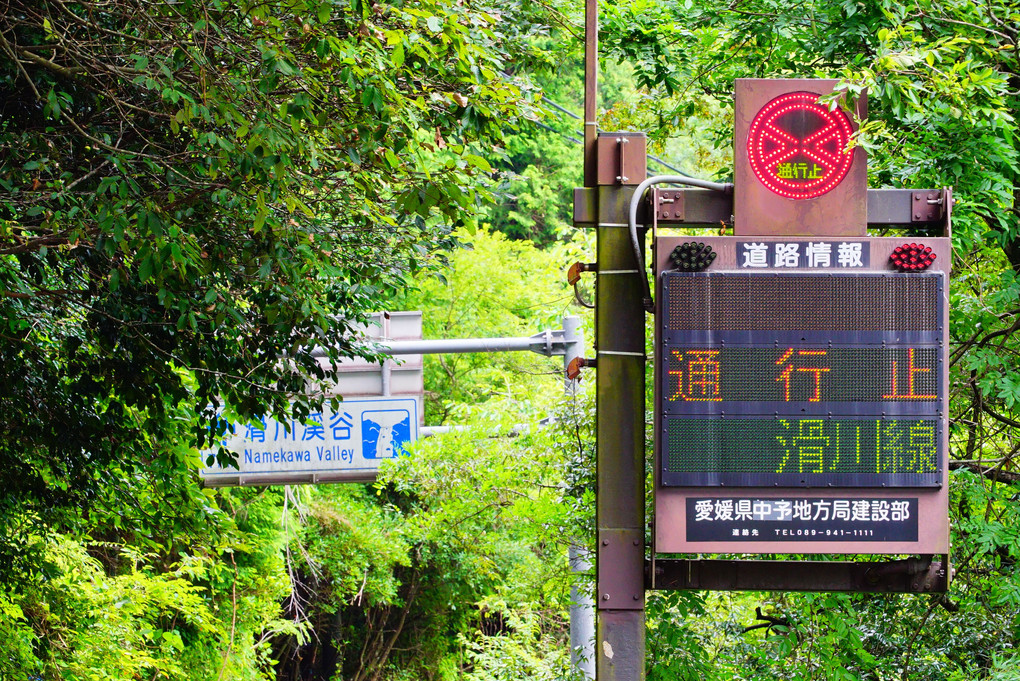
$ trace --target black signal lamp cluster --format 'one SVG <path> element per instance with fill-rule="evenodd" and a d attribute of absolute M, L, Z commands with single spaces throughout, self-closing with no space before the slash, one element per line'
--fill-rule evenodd
<path fill-rule="evenodd" d="M 678 270 L 695 272 L 707 269 L 717 257 L 711 246 L 700 242 L 686 242 L 675 247 L 669 256 L 671 261 Z"/>
<path fill-rule="evenodd" d="M 890 256 L 890 260 L 895 268 L 901 272 L 913 272 L 922 271 L 930 267 L 936 259 L 936 255 L 931 248 L 919 243 L 909 243 L 896 247 Z"/>

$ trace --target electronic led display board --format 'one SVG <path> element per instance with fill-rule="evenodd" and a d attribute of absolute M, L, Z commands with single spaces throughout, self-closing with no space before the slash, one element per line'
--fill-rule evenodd
<path fill-rule="evenodd" d="M 940 479 L 937 454 L 941 433 L 938 419 L 873 417 L 820 418 L 744 417 L 728 419 L 666 417 L 662 483 L 668 485 L 784 486 L 909 487 L 938 486 Z"/>
<path fill-rule="evenodd" d="M 659 337 L 660 482 L 664 486 L 809 487 L 938 487 L 942 482 L 944 396 L 942 385 L 945 357 L 943 307 L 945 281 L 943 273 L 847 272 L 762 272 L 730 271 L 699 273 L 668 271 L 661 273 L 662 316 Z"/>
<path fill-rule="evenodd" d="M 840 338 L 852 339 L 856 344 L 896 343 L 915 332 L 935 343 L 941 330 L 939 297 L 944 289 L 941 273 L 848 272 L 817 273 L 801 271 L 740 272 L 697 273 L 664 272 L 662 284 L 664 313 L 662 328 L 668 343 L 682 332 L 684 338 L 711 337 L 719 340 L 746 339 L 759 332 L 775 332 L 774 339 L 819 337 L 827 342 Z M 772 341 L 773 335 L 759 337 L 757 342 Z M 721 338 L 719 332 L 730 332 L 738 335 Z"/>
<path fill-rule="evenodd" d="M 687 347 L 665 344 L 662 382 L 664 414 L 719 412 L 722 403 L 730 414 L 745 411 L 773 411 L 792 404 L 803 413 L 824 414 L 831 410 L 831 403 L 872 403 L 884 413 L 927 413 L 937 405 L 941 361 L 937 347 L 842 347 L 826 345 L 809 345 L 762 347 Z"/>

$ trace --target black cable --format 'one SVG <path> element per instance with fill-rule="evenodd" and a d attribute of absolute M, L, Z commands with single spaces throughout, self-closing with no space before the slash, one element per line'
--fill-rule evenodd
<path fill-rule="evenodd" d="M 581 116 L 574 113 L 553 101 L 543 94 L 542 100 L 553 108 L 576 120 L 582 120 Z M 689 174 L 682 170 L 655 156 L 647 155 L 648 160 L 652 161 L 663 167 L 676 173 L 688 177 L 693 177 Z M 573 141 L 584 144 L 572 137 L 568 137 Z M 565 133 L 559 133 L 562 135 Z"/>

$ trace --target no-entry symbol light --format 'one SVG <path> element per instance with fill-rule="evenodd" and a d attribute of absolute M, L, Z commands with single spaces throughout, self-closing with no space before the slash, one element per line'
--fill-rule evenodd
<path fill-rule="evenodd" d="M 801 91 L 784 94 L 769 101 L 755 116 L 750 125 L 747 140 L 747 149 L 750 165 L 757 179 L 775 194 L 793 199 L 809 199 L 819 197 L 836 187 L 846 176 L 853 162 L 854 151 L 846 149 L 853 130 L 850 120 L 841 110 L 831 110 L 818 102 L 819 94 Z"/>

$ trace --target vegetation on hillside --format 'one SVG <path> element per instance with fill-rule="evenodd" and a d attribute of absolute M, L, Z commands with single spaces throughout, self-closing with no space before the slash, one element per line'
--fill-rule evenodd
<path fill-rule="evenodd" d="M 327 376 L 310 351 L 319 345 L 336 357 L 367 353 L 347 331 L 374 309 L 422 309 L 428 337 L 529 335 L 579 313 L 563 274 L 570 262 L 592 260 L 590 238 L 570 227 L 571 188 L 579 183 L 581 123 L 559 109 L 580 112 L 580 6 L 543 2 L 270 0 L 263 3 L 9 0 L 0 16 L 0 373 L 0 679 L 355 679 L 359 681 L 569 679 L 567 543 L 592 539 L 593 413 L 586 392 L 564 401 L 558 360 L 522 354 L 435 357 L 425 365 L 428 421 L 468 428 L 422 441 L 371 485 L 216 490 L 200 488 L 196 472 L 229 417 L 309 412 L 318 398 L 304 387 Z M 955 187 L 950 442 L 954 585 L 947 596 L 652 593 L 647 598 L 649 679 L 1004 679 L 1016 677 L 1020 600 L 1018 485 L 1020 275 L 1020 59 L 1017 51 L 1020 10 L 1011 1 L 704 2 L 629 0 L 602 4 L 603 128 L 647 130 L 654 153 L 696 175 L 730 176 L 732 84 L 736 77 L 830 77 L 869 95 L 869 118 L 856 142 L 869 152 L 870 186 Z"/>

